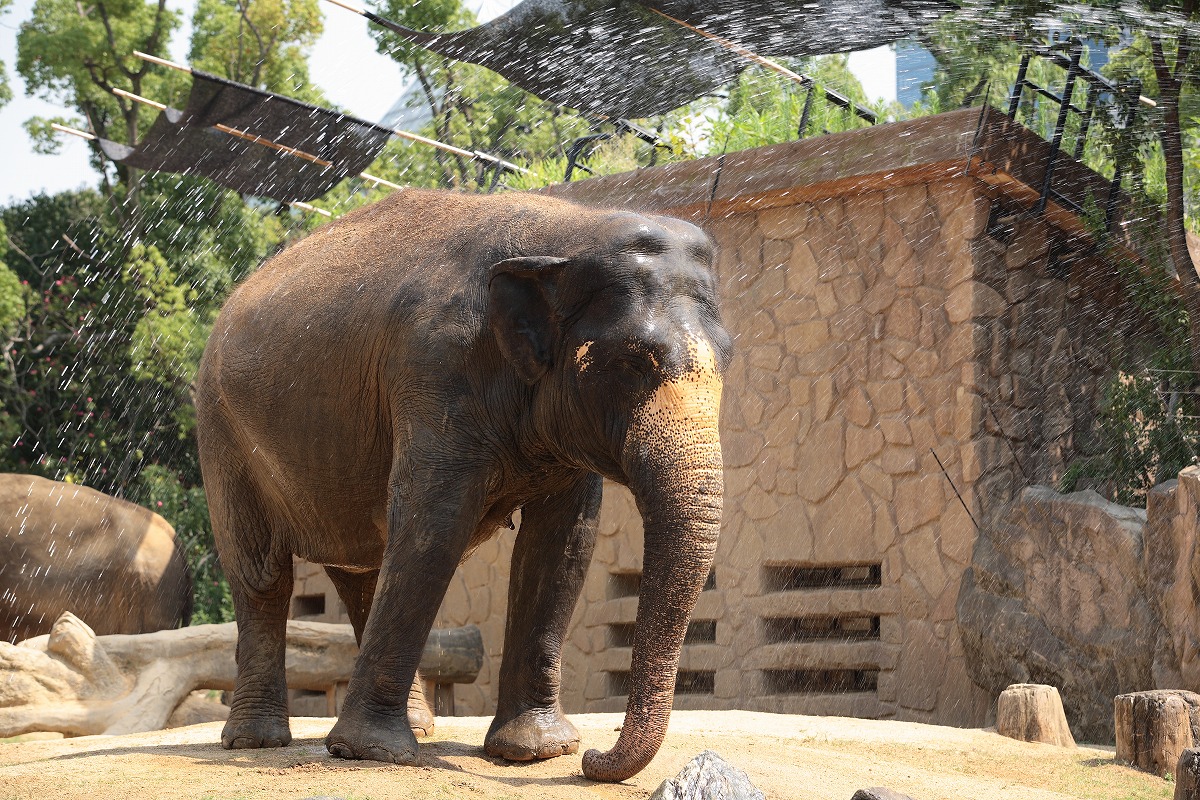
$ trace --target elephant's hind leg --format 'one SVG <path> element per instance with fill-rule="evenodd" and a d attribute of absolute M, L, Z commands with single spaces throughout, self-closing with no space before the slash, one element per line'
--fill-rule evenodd
<path fill-rule="evenodd" d="M 374 597 L 379 571 L 354 572 L 326 565 L 325 570 L 347 610 L 358 643 L 361 647 L 363 633 Z M 425 698 L 421 676 L 418 671 L 411 687 L 408 700 L 408 717 L 410 726 L 417 739 L 433 735 L 435 724 L 434 715 Z"/>
<path fill-rule="evenodd" d="M 562 645 L 594 548 L 602 487 L 601 478 L 587 474 L 569 491 L 527 505 L 523 510 L 521 528 L 514 546 L 510 579 L 510 590 L 497 713 L 485 739 L 486 754 L 521 761 L 553 757 L 578 751 L 580 735 L 563 713 L 559 699 Z"/>
<path fill-rule="evenodd" d="M 251 484 L 213 470 L 205 470 L 215 540 L 233 596 L 238 631 L 236 653 L 237 675 L 230 713 L 221 735 L 222 746 L 229 749 L 287 746 L 291 740 L 285 672 L 286 629 L 287 611 L 293 585 L 292 556 L 276 547 L 268 519 Z"/>

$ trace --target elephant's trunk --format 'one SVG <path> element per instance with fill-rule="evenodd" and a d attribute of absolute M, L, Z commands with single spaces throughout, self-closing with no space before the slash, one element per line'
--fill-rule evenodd
<path fill-rule="evenodd" d="M 583 774 L 592 780 L 621 781 L 638 773 L 653 759 L 665 736 L 670 715 L 680 654 L 690 615 L 713 563 L 720 524 L 724 487 L 718 425 L 721 385 L 711 350 L 702 340 L 693 348 L 689 368 L 681 377 L 662 386 L 633 422 L 625 449 L 632 488 L 645 526 L 643 568 L 631 664 L 627 712 L 617 744 L 606 753 L 590 749 L 583 757 Z"/>

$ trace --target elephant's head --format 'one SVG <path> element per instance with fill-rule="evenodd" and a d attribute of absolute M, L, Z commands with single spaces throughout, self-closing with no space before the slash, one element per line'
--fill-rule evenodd
<path fill-rule="evenodd" d="M 558 458 L 629 486 L 645 523 L 644 558 L 625 723 L 616 746 L 610 752 L 589 751 L 583 758 L 584 775 L 597 780 L 622 780 L 639 772 L 655 756 L 667 729 L 679 657 L 689 617 L 713 561 L 722 511 L 723 474 L 718 425 L 723 375 L 731 345 L 718 311 L 710 241 L 698 228 L 673 219 L 617 214 L 604 218 L 587 246 L 571 242 L 576 251 L 504 260 L 493 266 L 490 287 L 490 323 L 503 356 L 533 390 L 532 423 Z"/>

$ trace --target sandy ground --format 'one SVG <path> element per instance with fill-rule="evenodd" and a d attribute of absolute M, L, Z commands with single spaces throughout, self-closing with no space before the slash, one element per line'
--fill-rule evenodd
<path fill-rule="evenodd" d="M 1013 741 L 991 732 L 906 723 L 739 712 L 676 711 L 665 744 L 648 769 L 624 784 L 595 784 L 582 778 L 579 754 L 520 766 L 487 758 L 481 748 L 488 718 L 438 718 L 436 735 L 422 742 L 419 767 L 406 767 L 332 759 L 321 743 L 333 720 L 301 717 L 292 720 L 293 744 L 287 749 L 225 752 L 218 744 L 221 722 L 151 733 L 0 744 L 0 800 L 76 798 L 111 800 L 130 798 L 194 798 L 198 800 L 334 797 L 345 800 L 446 798 L 620 800 L 648 797 L 664 778 L 673 777 L 696 753 L 709 748 L 748 773 L 769 798 L 848 800 L 859 787 L 885 786 L 920 800 L 1059 800 L 1063 798 L 1146 800 L 1173 797 L 1172 782 L 1114 764 L 1111 749 L 1068 749 Z M 573 715 L 586 745 L 607 749 L 616 739 L 621 714 Z"/>

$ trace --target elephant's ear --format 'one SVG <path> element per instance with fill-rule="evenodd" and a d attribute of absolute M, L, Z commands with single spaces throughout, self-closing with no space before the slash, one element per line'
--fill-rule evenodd
<path fill-rule="evenodd" d="M 507 259 L 492 265 L 489 284 L 489 325 L 495 336 L 502 354 L 514 367 L 525 382 L 532 384 L 549 370 L 553 362 L 554 344 L 560 331 L 554 305 L 557 278 L 568 259 L 554 256 L 531 256 Z"/>

